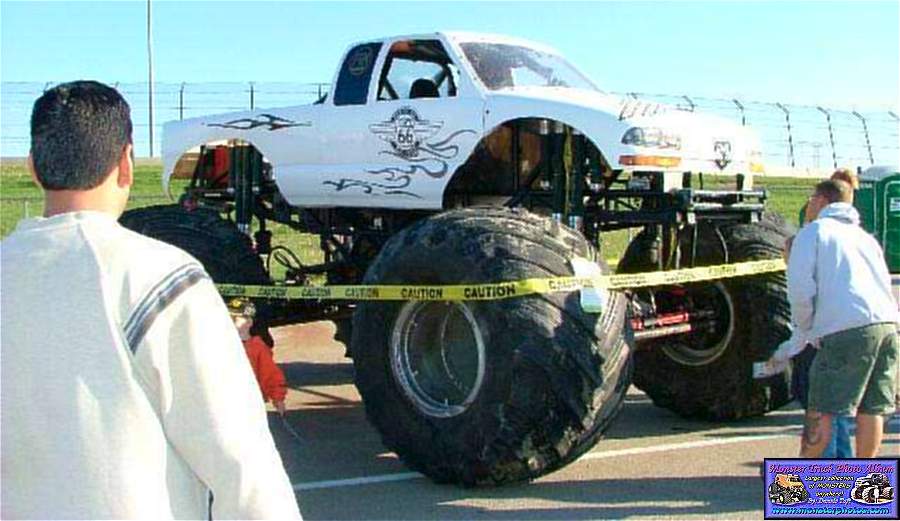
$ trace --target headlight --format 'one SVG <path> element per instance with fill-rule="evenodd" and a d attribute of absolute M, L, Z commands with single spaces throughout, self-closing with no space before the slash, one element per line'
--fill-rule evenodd
<path fill-rule="evenodd" d="M 658 128 L 650 128 L 632 127 L 623 136 L 621 140 L 622 144 L 628 145 L 677 150 L 681 149 L 681 138 L 677 135 L 665 132 Z"/>
<path fill-rule="evenodd" d="M 749 153 L 749 168 L 751 173 L 757 173 L 762 174 L 765 172 L 764 165 L 762 159 L 762 153 L 757 150 L 751 150 Z"/>

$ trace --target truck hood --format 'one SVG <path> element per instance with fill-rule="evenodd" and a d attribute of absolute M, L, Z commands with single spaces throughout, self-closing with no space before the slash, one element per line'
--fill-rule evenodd
<path fill-rule="evenodd" d="M 547 87 L 515 87 L 491 92 L 492 98 L 525 99 L 559 103 L 584 109 L 601 111 L 615 116 L 619 119 L 656 115 L 673 109 L 663 104 L 642 101 L 629 98 L 625 98 L 604 92 L 579 89 Z"/>
<path fill-rule="evenodd" d="M 501 114 L 508 107 L 530 105 L 541 111 L 535 117 L 550 117 L 571 124 L 595 142 L 606 155 L 611 164 L 617 164 L 621 155 L 651 155 L 680 157 L 682 162 L 675 170 L 720 173 L 747 173 L 760 170 L 761 152 L 759 139 L 754 131 L 722 117 L 680 109 L 664 104 L 625 98 L 597 91 L 564 88 L 526 87 L 494 91 L 489 95 L 488 108 L 496 107 Z M 681 139 L 681 148 L 676 150 L 622 144 L 623 135 L 632 127 L 659 129 Z M 630 166 L 619 164 L 620 169 Z"/>

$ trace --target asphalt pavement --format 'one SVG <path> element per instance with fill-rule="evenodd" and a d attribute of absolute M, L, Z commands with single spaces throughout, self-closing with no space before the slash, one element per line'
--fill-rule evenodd
<path fill-rule="evenodd" d="M 332 341 L 333 325 L 324 322 L 275 330 L 276 356 L 289 381 L 287 429 L 275 415 L 270 413 L 270 426 L 294 488 L 305 520 L 456 519 L 708 519 L 713 518 L 762 519 L 764 488 L 759 469 L 763 459 L 796 457 L 803 411 L 794 404 L 760 418 L 725 424 L 686 420 L 653 405 L 643 393 L 634 388 L 629 391 L 624 409 L 605 436 L 591 451 L 563 469 L 527 484 L 490 488 L 466 488 L 432 483 L 428 478 L 411 471 L 381 445 L 378 433 L 367 423 L 360 398 L 352 383 L 352 365 L 341 344 Z M 881 456 L 900 457 L 900 417 L 894 416 L 889 422 Z"/>

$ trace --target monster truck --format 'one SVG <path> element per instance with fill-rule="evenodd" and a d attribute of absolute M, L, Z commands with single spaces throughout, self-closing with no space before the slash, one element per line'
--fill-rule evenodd
<path fill-rule="evenodd" d="M 774 481 L 770 485 L 768 491 L 770 500 L 773 504 L 782 505 L 791 505 L 809 500 L 809 494 L 802 480 L 798 475 L 792 474 L 777 474 Z"/>
<path fill-rule="evenodd" d="M 218 115 L 166 123 L 163 138 L 164 186 L 180 174 L 191 178 L 177 205 L 130 210 L 121 221 L 130 228 L 182 247 L 196 256 L 218 282 L 289 285 L 332 284 L 462 285 L 581 274 L 587 258 L 590 273 L 610 272 L 599 252 L 603 232 L 641 227 L 619 267 L 624 272 L 664 270 L 778 257 L 787 231 L 783 223 L 764 211 L 765 191 L 752 189 L 753 173 L 760 171 L 759 141 L 749 129 L 716 118 L 606 94 L 551 48 L 513 38 L 459 33 L 434 33 L 361 42 L 348 48 L 328 95 L 310 105 Z M 326 319 L 336 321 L 338 338 L 347 344 L 368 418 L 380 432 L 384 443 L 410 466 L 443 483 L 496 484 L 530 479 L 565 465 L 592 447 L 619 411 L 632 378 L 657 404 L 689 416 L 723 420 L 761 414 L 789 401 L 788 374 L 754 381 L 751 363 L 765 360 L 790 331 L 783 274 L 765 275 L 628 292 L 597 290 L 541 294 L 500 300 L 424 301 L 411 292 L 409 301 L 260 300 L 257 305 L 269 325 Z M 323 261 L 305 265 L 283 244 L 272 245 L 271 222 L 318 237 Z M 713 173 L 729 183 L 716 191 L 705 186 Z M 584 294 L 604 304 L 601 310 L 582 308 Z"/>
<path fill-rule="evenodd" d="M 851 491 L 851 498 L 856 501 L 867 504 L 875 504 L 887 502 L 892 500 L 894 496 L 894 489 L 887 475 L 879 473 L 871 473 L 863 477 L 857 478 Z"/>

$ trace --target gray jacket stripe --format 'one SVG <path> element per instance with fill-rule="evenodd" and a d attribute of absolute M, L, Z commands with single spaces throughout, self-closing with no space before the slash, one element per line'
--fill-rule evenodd
<path fill-rule="evenodd" d="M 176 270 L 166 277 L 149 292 L 141 301 L 127 321 L 124 329 L 126 341 L 133 354 L 155 320 L 161 313 L 185 291 L 200 281 L 208 278 L 206 272 L 200 267 L 196 265 L 186 265 Z"/>
<path fill-rule="evenodd" d="M 154 303 L 162 288 L 171 283 L 173 279 L 179 277 L 182 272 L 189 270 L 196 267 L 190 263 L 180 266 L 164 277 L 159 280 L 145 295 L 137 304 L 133 309 L 125 323 L 123 328 L 125 332 L 132 331 L 135 327 L 136 323 L 145 315 L 147 311 Z"/>

